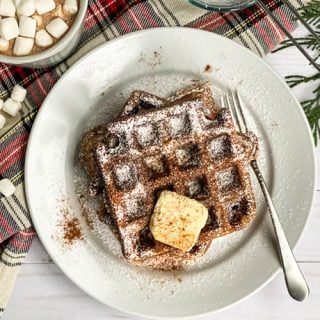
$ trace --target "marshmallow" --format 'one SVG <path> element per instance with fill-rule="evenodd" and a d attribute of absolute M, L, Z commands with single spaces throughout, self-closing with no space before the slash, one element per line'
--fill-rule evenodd
<path fill-rule="evenodd" d="M 35 12 L 35 4 L 34 0 L 21 0 L 17 2 L 16 3 L 17 12 L 19 15 L 26 16 L 30 16 L 34 14 Z"/>
<path fill-rule="evenodd" d="M 6 118 L 2 115 L 0 113 L 0 129 L 1 129 L 5 126 L 6 122 Z"/>
<path fill-rule="evenodd" d="M 40 47 L 47 47 L 53 44 L 53 40 L 51 36 L 48 34 L 46 30 L 42 29 L 43 30 L 40 30 L 36 33 L 35 40 L 36 45 Z"/>
<path fill-rule="evenodd" d="M 26 89 L 19 85 L 15 85 L 11 93 L 11 99 L 17 102 L 22 102 L 24 101 L 26 97 L 27 91 Z"/>
<path fill-rule="evenodd" d="M 12 0 L 0 0 L 0 14 L 1 16 L 10 17 L 14 17 L 15 15 L 16 9 L 14 4 Z"/>
<path fill-rule="evenodd" d="M 17 37 L 18 37 L 19 33 L 19 29 L 18 24 L 15 18 L 6 18 L 0 20 L 0 36 L 6 40 L 8 40 L 8 41 Z"/>
<path fill-rule="evenodd" d="M 68 26 L 61 18 L 58 17 L 50 21 L 46 27 L 46 29 L 53 37 L 58 39 L 59 38 L 67 31 L 69 27 Z"/>
<path fill-rule="evenodd" d="M 13 50 L 13 54 L 17 56 L 21 56 L 30 54 L 32 50 L 34 43 L 34 39 L 31 38 L 17 37 L 14 44 Z"/>
<path fill-rule="evenodd" d="M 25 16 L 20 16 L 19 19 L 19 35 L 22 36 L 32 38 L 36 37 L 35 36 L 37 24 L 36 20 L 33 19 L 33 18 Z"/>
<path fill-rule="evenodd" d="M 65 0 L 63 6 L 63 8 L 64 12 L 69 14 L 73 14 L 77 13 L 78 9 L 78 1 L 76 0 Z"/>
<path fill-rule="evenodd" d="M 12 116 L 12 117 L 16 116 L 18 112 L 21 108 L 21 103 L 13 100 L 14 99 L 9 98 L 4 102 L 3 107 L 3 111 Z"/>
<path fill-rule="evenodd" d="M 46 13 L 55 9 L 55 4 L 54 0 L 35 0 L 35 4 L 36 10 L 40 15 Z"/>
<path fill-rule="evenodd" d="M 0 181 L 0 193 L 4 195 L 6 197 L 8 197 L 14 194 L 15 190 L 15 187 L 12 182 L 8 179 L 3 179 L 1 180 Z"/>
<path fill-rule="evenodd" d="M 0 99 L 0 110 L 1 110 L 3 106 L 3 102 L 4 103 L 2 99 Z"/>
<path fill-rule="evenodd" d="M 0 38 L 0 52 L 3 52 L 8 50 L 9 48 L 9 41 L 2 38 Z"/>

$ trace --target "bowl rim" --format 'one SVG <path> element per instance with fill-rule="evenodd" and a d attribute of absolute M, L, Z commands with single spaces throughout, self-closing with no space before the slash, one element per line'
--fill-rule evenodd
<path fill-rule="evenodd" d="M 0 63 L 4 63 L 14 65 L 22 65 L 31 63 L 35 63 L 49 58 L 59 53 L 71 40 L 77 32 L 81 27 L 86 15 L 88 4 L 88 0 L 79 0 L 79 10 L 76 17 L 67 33 L 51 47 L 41 52 L 31 55 L 21 56 L 19 57 L 0 54 Z"/>
<path fill-rule="evenodd" d="M 202 0 L 186 0 L 191 4 L 206 10 L 211 11 L 224 12 L 235 11 L 243 9 L 253 5 L 256 3 L 256 0 L 247 0 L 247 2 L 237 4 L 229 5 L 217 5 L 204 3 L 206 2 Z"/>

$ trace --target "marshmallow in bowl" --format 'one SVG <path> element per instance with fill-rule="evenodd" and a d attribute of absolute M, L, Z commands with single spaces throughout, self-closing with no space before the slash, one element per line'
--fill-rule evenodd
<path fill-rule="evenodd" d="M 76 0 L 65 0 L 63 4 L 63 11 L 70 14 L 74 14 L 77 13 L 78 9 L 78 1 Z"/>
<path fill-rule="evenodd" d="M 20 0 L 16 2 L 16 5 L 17 13 L 22 16 L 30 16 L 34 14 L 35 12 L 35 4 L 34 0 Z"/>
<path fill-rule="evenodd" d="M 14 55 L 18 56 L 22 56 L 30 54 L 32 50 L 34 43 L 34 39 L 30 38 L 21 37 L 17 37 L 14 44 L 13 51 Z"/>
<path fill-rule="evenodd" d="M 3 102 L 4 103 L 2 99 L 0 99 L 0 110 L 1 110 L 3 106 Z"/>
<path fill-rule="evenodd" d="M 0 113 L 0 130 L 5 126 L 6 122 L 6 118 L 2 115 Z"/>
<path fill-rule="evenodd" d="M 50 21 L 46 27 L 46 29 L 54 38 L 58 39 L 67 31 L 69 27 L 68 26 L 61 18 L 58 17 Z"/>
<path fill-rule="evenodd" d="M 4 39 L 8 41 L 17 37 L 18 37 L 19 33 L 19 29 L 18 24 L 15 18 L 5 18 L 0 20 L 0 36 Z"/>
<path fill-rule="evenodd" d="M 55 9 L 55 5 L 56 7 L 54 0 L 35 0 L 35 3 L 36 11 L 41 15 L 45 13 L 49 12 Z"/>
<path fill-rule="evenodd" d="M 21 103 L 13 100 L 14 99 L 9 98 L 4 102 L 3 107 L 3 111 L 7 113 L 8 114 L 13 117 L 16 116 L 21 108 Z"/>
<path fill-rule="evenodd" d="M 7 51 L 9 48 L 9 41 L 2 38 L 0 38 L 0 52 Z"/>
<path fill-rule="evenodd" d="M 35 40 L 36 45 L 40 47 L 47 47 L 53 44 L 53 40 L 52 38 L 46 30 L 42 29 L 36 33 Z"/>
<path fill-rule="evenodd" d="M 19 102 L 23 102 L 24 101 L 26 97 L 27 91 L 26 89 L 19 85 L 15 85 L 11 93 L 10 98 L 15 101 Z"/>
<path fill-rule="evenodd" d="M 8 197 L 14 194 L 15 190 L 15 187 L 12 182 L 8 179 L 3 179 L 1 180 L 0 181 L 0 193 L 4 195 L 6 197 Z"/>
<path fill-rule="evenodd" d="M 10 17 L 14 17 L 16 12 L 16 8 L 12 0 L 0 0 L 0 16 Z"/>
<path fill-rule="evenodd" d="M 19 21 L 19 35 L 25 37 L 34 38 L 36 31 L 37 24 L 36 20 L 30 17 L 26 16 L 20 16 Z"/>

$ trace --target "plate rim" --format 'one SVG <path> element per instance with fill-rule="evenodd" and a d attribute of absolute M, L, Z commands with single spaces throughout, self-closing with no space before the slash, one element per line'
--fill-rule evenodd
<path fill-rule="evenodd" d="M 37 234 L 38 238 L 48 254 L 56 265 L 63 273 L 72 282 L 89 296 L 106 306 L 120 311 L 130 315 L 138 316 L 153 319 L 167 319 L 171 318 L 178 319 L 195 319 L 200 316 L 202 317 L 219 313 L 228 309 L 243 301 L 257 293 L 273 280 L 280 272 L 281 266 L 279 265 L 275 271 L 269 276 L 265 282 L 252 291 L 236 301 L 223 307 L 210 311 L 203 312 L 186 316 L 152 316 L 135 312 L 108 304 L 93 293 L 87 291 L 84 286 L 70 276 L 70 275 L 50 252 L 49 248 L 46 246 L 44 237 L 38 232 L 39 228 L 36 218 L 33 214 L 31 207 L 32 207 L 30 196 L 29 184 L 31 179 L 28 168 L 30 168 L 31 156 L 33 145 L 34 136 L 36 135 L 39 122 L 46 111 L 47 101 L 55 94 L 56 85 L 66 77 L 84 61 L 97 52 L 113 45 L 114 42 L 124 41 L 128 38 L 140 36 L 144 36 L 148 37 L 148 34 L 167 32 L 178 32 L 205 33 L 209 35 L 213 38 L 231 43 L 240 50 L 248 51 L 246 52 L 259 63 L 262 63 L 273 75 L 277 77 L 289 93 L 298 108 L 298 111 L 307 129 L 309 140 L 308 142 L 311 143 L 313 167 L 313 191 L 307 216 L 301 232 L 297 240 L 292 248 L 293 252 L 300 242 L 305 231 L 314 207 L 317 181 L 317 172 L 315 148 L 313 141 L 313 136 L 308 122 L 299 102 L 292 92 L 283 78 L 269 65 L 260 57 L 256 55 L 249 49 L 232 40 L 221 35 L 204 30 L 187 27 L 158 27 L 160 28 L 146 29 L 137 31 L 126 34 L 110 40 L 89 51 L 75 62 L 57 81 L 51 89 L 49 93 L 43 101 L 32 126 L 27 145 L 24 168 L 25 176 L 25 181 L 24 185 L 27 204 L 32 222 Z"/>

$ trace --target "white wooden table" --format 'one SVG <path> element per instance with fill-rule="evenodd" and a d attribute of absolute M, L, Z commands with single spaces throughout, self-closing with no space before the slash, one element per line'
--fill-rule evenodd
<path fill-rule="evenodd" d="M 103 305 L 88 296 L 71 282 L 50 259 L 38 240 L 35 240 L 30 252 L 22 268 L 3 320 L 51 320 L 66 319 L 70 320 L 93 319 L 97 320 L 108 319 L 112 320 L 119 319 L 138 319 Z M 311 294 L 308 300 L 303 303 L 296 302 L 289 298 L 285 286 L 282 274 L 278 275 L 270 284 L 256 294 L 230 309 L 213 316 L 202 318 L 207 319 L 231 320 L 248 319 L 315 320 L 320 318 L 320 203 L 320 179 L 318 179 L 316 202 L 309 221 L 302 239 L 295 251 L 296 256 L 310 286 Z M 299 52 L 295 49 L 291 49 L 275 54 L 269 54 L 264 60 L 283 76 L 291 74 L 310 74 L 311 69 Z M 293 90 L 300 101 L 308 96 L 312 86 Z M 317 152 L 318 164 L 320 161 L 320 150 L 318 147 Z M 304 33 L 300 27 L 295 34 Z"/>

